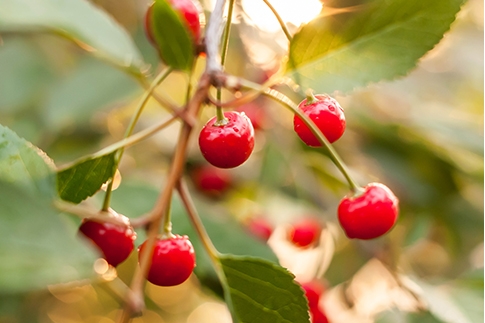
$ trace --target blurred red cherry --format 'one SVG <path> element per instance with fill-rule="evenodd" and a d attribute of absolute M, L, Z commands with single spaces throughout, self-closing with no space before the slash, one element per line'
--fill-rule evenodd
<path fill-rule="evenodd" d="M 196 167 L 191 173 L 191 177 L 196 187 L 199 191 L 207 196 L 212 197 L 218 197 L 222 195 L 232 186 L 233 180 L 232 176 L 227 170 L 216 167 L 209 164 L 205 164 Z"/>
<path fill-rule="evenodd" d="M 299 247 L 308 247 L 312 246 L 317 243 L 320 237 L 321 232 L 322 228 L 320 223 L 316 219 L 307 218 L 295 223 L 290 226 L 288 234 L 288 239 L 295 245 Z"/>
<path fill-rule="evenodd" d="M 248 222 L 247 227 L 250 233 L 252 234 L 263 241 L 267 241 L 270 237 L 274 229 L 271 223 L 265 219 L 261 217 L 257 217 L 252 219 Z"/>

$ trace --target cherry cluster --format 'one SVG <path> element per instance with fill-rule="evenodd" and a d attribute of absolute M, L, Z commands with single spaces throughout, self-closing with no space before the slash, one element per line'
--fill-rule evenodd
<path fill-rule="evenodd" d="M 195 255 L 193 246 L 187 236 L 171 235 L 169 237 L 157 238 L 154 243 L 150 262 L 150 266 L 146 275 L 147 280 L 156 285 L 163 286 L 170 286 L 179 285 L 189 278 L 195 266 Z M 127 217 L 113 212 L 110 222 L 91 219 L 84 219 L 78 231 L 96 246 L 108 264 L 115 267 L 127 259 L 133 250 L 136 234 Z M 140 260 L 147 251 L 146 247 L 148 239 L 140 245 L 138 250 Z"/>
<path fill-rule="evenodd" d="M 343 198 L 338 207 L 338 220 L 348 238 L 371 239 L 384 235 L 395 225 L 398 215 L 398 200 L 388 187 L 379 183 L 372 183 L 362 188 L 352 188 L 352 194 Z M 243 111 L 220 111 L 204 125 L 199 134 L 198 143 L 202 155 L 213 168 L 222 169 L 235 168 L 246 162 L 253 152 L 255 141 L 255 128 L 252 121 Z M 153 241 L 146 240 L 138 248 L 139 259 L 148 257 L 149 265 L 146 275 L 147 280 L 157 285 L 164 286 L 178 285 L 188 279 L 195 266 L 195 258 L 194 249 L 188 237 L 166 233 Z M 315 95 L 311 94 L 298 105 L 293 121 L 295 134 L 309 147 L 319 147 L 330 144 L 341 138 L 345 131 L 346 123 L 343 109 L 335 99 L 327 95 Z M 95 244 L 109 264 L 115 267 L 127 259 L 133 250 L 136 234 L 126 217 L 115 213 L 110 221 L 101 221 L 97 219 L 84 219 L 78 230 Z M 180 16 L 197 47 L 201 40 L 201 27 L 198 7 L 190 0 L 168 0 L 172 7 Z M 293 225 L 287 238 L 297 246 L 304 248 L 314 244 L 318 239 L 321 230 L 320 226 L 307 222 Z M 217 192 L 226 189 L 230 185 L 229 180 L 206 169 L 197 173 L 201 187 Z M 315 322 L 327 322 L 322 319 L 316 320 L 324 314 L 319 312 L 317 304 L 320 292 L 306 288 L 312 316 Z M 148 38 L 158 49 L 153 31 L 153 14 L 150 6 L 145 17 L 145 30 Z M 262 222 L 252 224 L 253 228 L 266 241 L 273 231 Z M 310 127 L 308 120 L 310 120 L 314 126 Z"/>

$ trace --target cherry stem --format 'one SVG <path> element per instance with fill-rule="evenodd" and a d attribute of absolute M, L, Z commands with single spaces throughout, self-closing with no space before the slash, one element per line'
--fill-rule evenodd
<path fill-rule="evenodd" d="M 163 218 L 162 238 L 167 238 L 172 237 L 172 231 L 171 212 L 171 205 L 172 195 L 169 199 L 167 204 L 165 216 Z"/>
<path fill-rule="evenodd" d="M 202 222 L 191 197 L 189 191 L 185 182 L 183 179 L 180 179 L 176 187 L 183 204 L 189 216 L 189 218 L 199 237 L 206 251 L 211 259 L 216 270 L 219 269 L 216 267 L 220 266 L 219 259 L 220 254 L 215 247 L 212 242 Z"/>
<path fill-rule="evenodd" d="M 193 227 L 194 227 L 201 242 L 211 261 L 213 267 L 224 291 L 224 296 L 232 317 L 233 322 L 238 322 L 229 292 L 229 287 L 228 282 L 220 261 L 220 254 L 212 242 L 206 230 L 194 204 L 187 187 L 183 179 L 180 179 L 176 187 L 183 204 L 188 214 Z"/>
<path fill-rule="evenodd" d="M 272 89 L 268 89 L 263 94 L 283 104 L 283 106 L 288 107 L 292 112 L 296 114 L 301 118 L 305 125 L 309 127 L 312 132 L 317 138 L 322 145 L 328 150 L 330 158 L 336 166 L 341 172 L 347 181 L 350 189 L 352 193 L 356 194 L 362 191 L 361 186 L 356 183 L 352 178 L 349 173 L 345 165 L 336 151 L 323 134 L 309 117 L 299 109 L 297 105 L 287 97 L 280 92 Z"/>
<path fill-rule="evenodd" d="M 157 75 L 157 76 L 143 95 L 138 105 L 134 114 L 131 119 L 124 136 L 125 139 L 131 135 L 140 116 L 154 89 L 172 72 L 172 68 L 169 67 Z M 102 210 L 105 211 L 109 209 L 110 203 L 113 186 L 113 179 L 124 152 L 124 146 L 118 150 L 118 151 L 114 159 L 113 172 L 106 191 L 105 197 L 103 203 Z"/>
<path fill-rule="evenodd" d="M 222 43 L 221 54 L 221 60 L 220 64 L 222 68 L 224 67 L 227 55 L 229 40 L 230 32 L 232 23 L 232 19 L 234 6 L 234 0 L 229 0 L 228 9 L 228 15 L 224 30 Z M 228 123 L 228 121 L 225 117 L 221 107 L 218 105 L 216 105 L 216 112 L 217 120 L 215 123 L 216 126 L 220 126 L 224 125 Z M 221 87 L 217 87 L 217 102 L 221 102 L 222 98 L 222 91 Z"/>
<path fill-rule="evenodd" d="M 160 122 L 149 127 L 131 136 L 127 137 L 104 148 L 92 154 L 85 156 L 70 163 L 66 164 L 59 168 L 59 170 L 66 169 L 84 160 L 89 159 L 93 159 L 98 158 L 116 151 L 120 149 L 129 147 L 151 136 L 170 125 L 175 121 L 178 120 L 178 117 L 174 116 L 167 120 Z"/>
<path fill-rule="evenodd" d="M 293 37 L 292 36 L 288 29 L 286 24 L 281 17 L 275 8 L 270 4 L 268 0 L 263 0 L 264 2 L 273 13 L 280 25 L 282 30 L 289 41 L 291 42 Z"/>
<path fill-rule="evenodd" d="M 227 124 L 228 123 L 228 119 L 224 117 L 223 109 L 219 106 L 217 106 L 216 109 L 216 115 L 217 119 L 215 123 L 214 122 L 214 126 L 222 126 Z"/>
<path fill-rule="evenodd" d="M 313 92 L 313 90 L 309 89 L 306 92 L 306 105 L 314 104 L 314 103 L 318 102 L 318 100 L 315 96 Z"/>

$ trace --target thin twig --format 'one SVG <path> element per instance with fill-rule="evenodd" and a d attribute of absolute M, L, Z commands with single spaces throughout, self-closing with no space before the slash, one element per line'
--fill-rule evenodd
<path fill-rule="evenodd" d="M 273 13 L 277 20 L 280 25 L 281 28 L 288 40 L 288 41 L 292 41 L 292 36 L 287 27 L 286 24 L 281 17 L 277 11 L 271 4 L 268 0 L 263 0 L 264 2 Z"/>
<path fill-rule="evenodd" d="M 182 173 L 184 168 L 189 138 L 193 128 L 193 124 L 184 123 L 179 136 L 178 142 L 167 181 L 164 188 L 161 192 L 151 212 L 146 215 L 149 225 L 146 244 L 145 246 L 146 250 L 153 250 L 158 233 L 174 189 Z M 145 277 L 150 264 L 151 252 L 143 253 L 139 262 L 140 266 L 136 269 L 130 286 L 133 294 L 127 295 L 126 304 L 122 315 L 119 322 L 126 323 L 132 315 L 141 312 L 144 306 L 143 295 L 143 288 L 145 281 Z M 205 100 L 210 86 L 210 76 L 204 73 L 198 85 L 198 87 L 193 97 L 187 104 L 185 110 L 187 115 L 195 118 L 201 106 Z"/>

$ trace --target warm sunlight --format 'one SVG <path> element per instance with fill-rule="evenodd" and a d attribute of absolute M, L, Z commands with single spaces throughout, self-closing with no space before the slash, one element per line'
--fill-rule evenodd
<path fill-rule="evenodd" d="M 301 0 L 297 1 L 291 0 L 273 0 L 271 3 L 285 22 L 298 26 L 311 20 L 319 14 L 322 8 L 322 3 L 318 0 Z M 280 27 L 277 20 L 263 1 L 259 0 L 242 0 L 242 5 L 245 11 L 257 26 L 263 30 L 269 32 L 276 32 Z"/>

